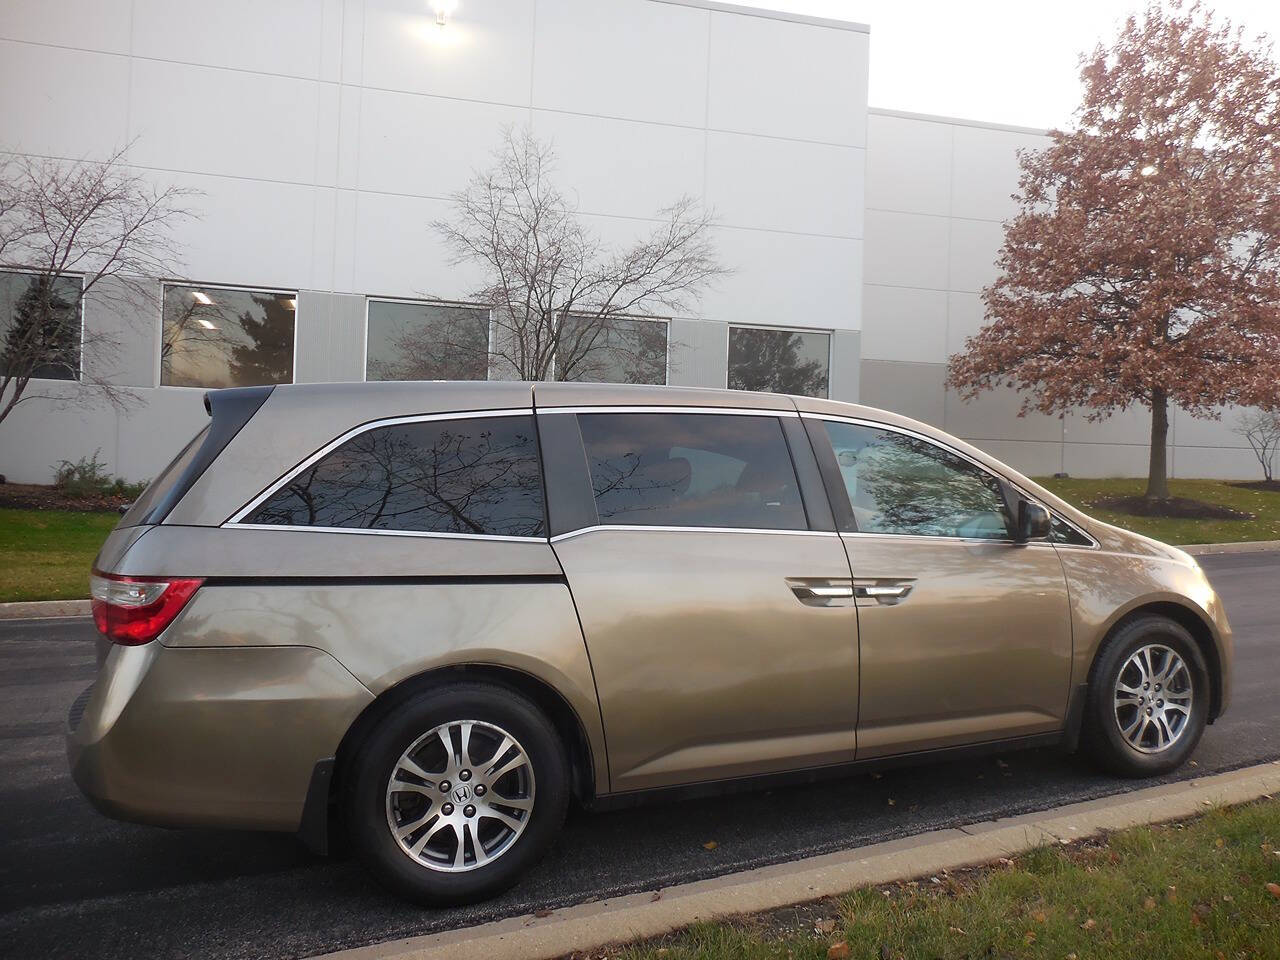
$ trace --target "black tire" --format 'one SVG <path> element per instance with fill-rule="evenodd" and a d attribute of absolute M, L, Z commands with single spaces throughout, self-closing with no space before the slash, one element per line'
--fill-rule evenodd
<path fill-rule="evenodd" d="M 381 883 L 401 897 L 432 907 L 485 900 L 509 888 L 548 851 L 563 824 L 570 796 L 570 773 L 565 748 L 553 725 L 533 703 L 512 689 L 488 683 L 466 682 L 430 689 L 413 696 L 380 721 L 355 754 L 343 791 L 344 817 L 355 854 Z M 401 847 L 391 828 L 387 786 L 402 756 L 419 738 L 441 725 L 464 721 L 480 721 L 512 736 L 528 757 L 534 785 L 532 806 L 520 832 L 489 863 L 475 864 L 473 833 L 479 820 L 468 821 L 461 835 L 469 863 L 463 872 L 446 872 L 426 864 Z M 452 796 L 438 798 L 424 791 L 422 800 L 410 795 L 409 801 L 422 803 L 425 816 L 433 809 L 438 813 Z M 459 838 L 458 831 L 448 828 L 438 843 Z M 480 784 L 484 762 L 477 763 L 472 784 Z M 484 830 L 501 831 L 502 826 L 490 820 Z M 405 816 L 407 823 L 416 811 Z"/>
<path fill-rule="evenodd" d="M 1176 622 L 1157 615 L 1141 617 L 1123 625 L 1107 639 L 1097 656 L 1090 677 L 1082 737 L 1087 751 L 1095 762 L 1110 773 L 1132 778 L 1151 777 L 1169 772 L 1183 765 L 1197 745 L 1206 725 L 1210 698 L 1210 677 L 1202 652 L 1188 631 Z M 1172 649 L 1184 662 L 1190 677 L 1192 698 L 1190 712 L 1181 731 L 1169 746 L 1157 752 L 1144 752 L 1130 743 L 1122 733 L 1116 710 L 1116 689 L 1121 673 L 1134 653 L 1151 643 Z M 1129 707 L 1123 715 L 1126 720 L 1137 710 L 1146 708 Z"/>

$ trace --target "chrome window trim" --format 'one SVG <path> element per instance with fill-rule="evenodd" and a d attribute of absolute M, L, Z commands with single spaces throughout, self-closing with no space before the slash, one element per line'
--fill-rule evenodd
<path fill-rule="evenodd" d="M 474 419 L 513 416 L 533 416 L 534 408 L 504 408 L 500 409 L 401 416 L 370 421 L 352 428 L 310 455 L 275 481 L 219 526 L 225 527 L 233 525 L 256 529 L 289 530 L 337 530 L 356 533 L 396 533 L 404 535 L 428 535 L 427 531 L 376 531 L 366 528 L 324 528 L 313 526 L 258 524 L 242 523 L 243 519 L 295 477 L 341 445 L 358 436 L 371 430 L 395 425 L 443 420 Z M 474 538 L 489 539 L 496 535 L 474 534 L 446 534 L 451 538 Z M 508 539 L 546 541 L 547 537 L 515 537 Z M 431 532 L 431 536 L 445 536 L 445 534 Z M 541 455 L 539 450 L 539 469 L 542 470 Z"/>
<path fill-rule="evenodd" d="M 802 411 L 799 415 L 804 419 L 827 420 L 874 428 L 912 437 L 929 443 L 970 463 L 989 475 L 1013 487 L 1029 501 L 1042 507 L 1054 518 L 1059 520 L 1088 540 L 1089 545 L 1069 544 L 1058 544 L 1045 540 L 1046 544 L 1062 549 L 1100 549 L 1100 543 L 1086 531 L 1044 503 L 1016 482 L 993 470 L 970 455 L 938 439 L 905 427 L 866 418 Z M 886 536 L 895 537 L 916 537 L 920 539 L 983 543 L 1018 543 L 1011 538 L 997 539 L 950 537 L 935 537 L 918 534 L 899 534 L 850 531 L 847 535 Z"/>
<path fill-rule="evenodd" d="M 650 413 L 683 413 L 704 415 L 711 414 L 721 414 L 742 416 L 785 417 L 797 418 L 801 415 L 795 410 L 764 408 L 716 407 L 669 405 L 655 405 L 631 406 L 616 405 L 600 406 L 568 406 L 536 407 L 536 412 L 540 414 L 566 413 L 571 414 L 584 414 L 601 413 L 605 414 Z"/>
<path fill-rule="evenodd" d="M 548 537 L 461 533 L 346 527 L 258 524 L 243 522 L 228 525 L 238 529 L 268 531 L 307 532 L 370 535 L 442 539 L 486 540 L 490 541 L 548 543 Z"/>
<path fill-rule="evenodd" d="M 802 536 L 837 537 L 841 535 L 834 531 L 825 531 L 792 529 L 689 526 L 622 524 L 596 524 L 557 535 L 551 538 L 551 544 L 585 534 L 600 531 L 641 532 L 656 532 L 679 533 L 683 532 L 725 534 L 766 534 Z"/>

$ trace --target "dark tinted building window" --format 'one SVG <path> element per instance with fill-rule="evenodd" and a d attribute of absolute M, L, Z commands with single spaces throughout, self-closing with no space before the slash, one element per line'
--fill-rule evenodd
<path fill-rule="evenodd" d="M 601 320 L 572 314 L 563 319 L 560 337 L 561 349 L 557 358 L 557 378 L 565 381 L 646 384 L 665 385 L 667 377 L 668 328 L 663 321 L 616 318 Z"/>
<path fill-rule="evenodd" d="M 865 426 L 829 421 L 825 423 L 852 507 L 858 532 L 988 539 L 1008 539 L 1006 505 L 997 479 L 976 465 L 921 438 Z"/>
<path fill-rule="evenodd" d="M 777 418 L 765 416 L 702 414 L 581 414 L 579 419 L 601 524 L 789 529 L 806 529 L 806 519 L 787 445 Z"/>
<path fill-rule="evenodd" d="M 366 380 L 487 380 L 489 361 L 489 313 L 488 309 L 441 304 L 370 300 L 368 306 Z"/>
<path fill-rule="evenodd" d="M 161 358 L 161 385 L 214 388 L 289 383 L 293 380 L 294 339 L 297 293 L 168 285 L 164 286 Z"/>
<path fill-rule="evenodd" d="M 245 519 L 250 523 L 464 534 L 539 536 L 543 530 L 543 498 L 534 426 L 529 415 L 413 422 L 375 428 L 361 433 L 298 474 Z"/>
<path fill-rule="evenodd" d="M 78 380 L 80 375 L 82 282 L 79 277 L 51 276 L 0 270 L 0 375 L 45 379 Z"/>
<path fill-rule="evenodd" d="M 731 389 L 774 392 L 815 397 L 827 397 L 830 344 L 830 334 L 799 332 L 763 328 L 730 327 L 729 336 L 727 386 Z"/>

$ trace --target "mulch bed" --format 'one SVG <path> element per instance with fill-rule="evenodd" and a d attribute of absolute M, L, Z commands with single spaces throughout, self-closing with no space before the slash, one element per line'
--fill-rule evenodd
<path fill-rule="evenodd" d="M 90 512 L 115 511 L 131 502 L 130 498 L 118 495 L 91 494 L 77 497 L 50 485 L 3 483 L 0 487 L 0 508 L 47 510 L 64 510 Z"/>
<path fill-rule="evenodd" d="M 1236 520 L 1255 520 L 1254 514 L 1196 500 L 1191 498 L 1173 497 L 1166 499 L 1149 500 L 1141 496 L 1101 498 L 1091 501 L 1090 505 L 1135 516 L 1189 519 Z"/>
<path fill-rule="evenodd" d="M 1228 485 L 1245 489 L 1275 492 L 1280 492 L 1280 480 L 1269 480 L 1242 482 L 1233 482 Z"/>

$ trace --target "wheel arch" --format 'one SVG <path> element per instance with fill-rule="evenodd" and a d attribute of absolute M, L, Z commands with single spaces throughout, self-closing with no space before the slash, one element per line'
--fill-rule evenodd
<path fill-rule="evenodd" d="M 1129 624 L 1146 616 L 1159 616 L 1174 621 L 1188 631 L 1203 655 L 1210 677 L 1210 707 L 1207 721 L 1212 723 L 1221 711 L 1223 699 L 1223 678 L 1221 657 L 1216 638 L 1208 621 L 1203 615 L 1181 603 L 1169 600 L 1150 600 L 1139 604 L 1121 614 L 1107 629 L 1102 639 L 1093 651 L 1088 676 L 1091 681 L 1102 650 L 1116 633 Z"/>

